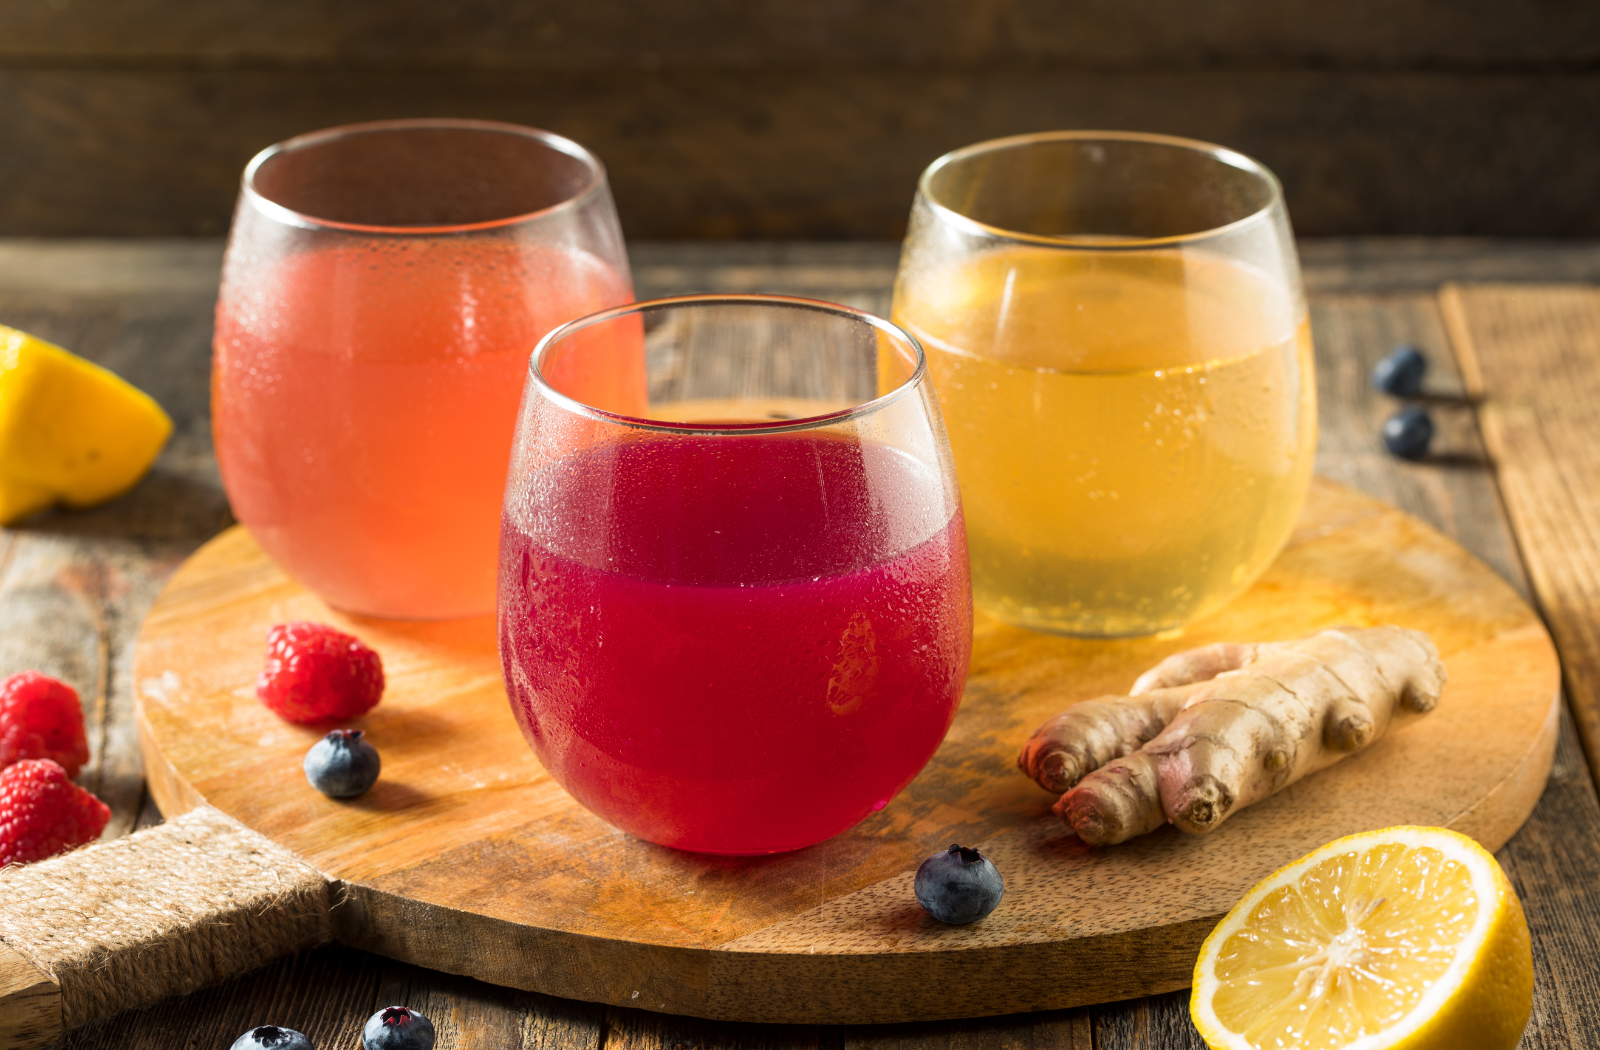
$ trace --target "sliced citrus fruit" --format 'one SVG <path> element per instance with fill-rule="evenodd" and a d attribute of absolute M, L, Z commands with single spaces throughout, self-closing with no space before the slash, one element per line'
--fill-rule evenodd
<path fill-rule="evenodd" d="M 1468 1050 L 1512 1050 L 1530 1015 L 1533 983 L 1529 932 L 1516 894 L 1493 856 L 1468 837 L 1440 828 L 1398 827 L 1341 838 L 1282 868 L 1254 887 L 1204 941 L 1194 974 L 1190 1016 L 1213 1050 L 1447 1048 Z"/>
<path fill-rule="evenodd" d="M 80 508 L 104 501 L 129 489 L 145 474 L 172 430 L 171 420 L 153 399 L 111 372 L 54 345 L 17 330 L 0 325 L 0 524 L 8 523 L 58 501 Z"/>

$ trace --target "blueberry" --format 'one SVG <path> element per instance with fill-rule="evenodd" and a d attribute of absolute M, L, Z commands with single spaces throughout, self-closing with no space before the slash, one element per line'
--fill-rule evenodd
<path fill-rule="evenodd" d="M 1409 344 L 1401 344 L 1374 366 L 1370 377 L 1373 387 L 1380 392 L 1398 397 L 1417 397 L 1421 392 L 1423 379 L 1428 363 L 1418 348 Z"/>
<path fill-rule="evenodd" d="M 392 1006 L 376 1012 L 368 1021 L 363 1029 L 362 1042 L 363 1050 L 432 1050 L 435 1042 L 435 1032 L 432 1023 L 423 1015 L 406 1007 Z"/>
<path fill-rule="evenodd" d="M 1426 409 L 1418 405 L 1411 405 L 1397 412 L 1384 423 L 1382 433 L 1384 444 L 1390 453 L 1400 458 L 1411 460 L 1420 460 L 1426 455 L 1434 433 L 1434 426 Z"/>
<path fill-rule="evenodd" d="M 988 915 L 999 904 L 1004 893 L 1004 881 L 994 865 L 977 850 L 952 844 L 947 851 L 936 854 L 922 863 L 915 876 L 914 891 L 918 901 L 933 917 L 943 922 L 956 925 L 974 922 Z"/>
<path fill-rule="evenodd" d="M 373 746 L 362 739 L 364 734 L 359 730 L 340 729 L 329 733 L 308 750 L 303 763 L 304 771 L 309 784 L 326 795 L 336 798 L 354 797 L 368 790 L 377 780 L 381 766 L 379 754 Z"/>
<path fill-rule="evenodd" d="M 312 1042 L 303 1034 L 294 1030 L 270 1025 L 255 1028 L 239 1037 L 232 1045 L 231 1050 L 314 1050 Z"/>

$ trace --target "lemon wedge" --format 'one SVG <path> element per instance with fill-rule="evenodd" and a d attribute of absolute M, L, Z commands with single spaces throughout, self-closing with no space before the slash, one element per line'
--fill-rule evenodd
<path fill-rule="evenodd" d="M 1254 887 L 1204 941 L 1194 974 L 1190 1016 L 1213 1050 L 1447 1048 L 1455 1050 L 1512 1050 L 1530 1016 L 1533 982 L 1529 932 L 1516 894 L 1493 856 L 1468 837 L 1440 828 L 1400 827 L 1343 837 L 1282 868 Z"/>
<path fill-rule="evenodd" d="M 171 433 L 172 421 L 153 399 L 111 372 L 61 348 L 17 330 L 0 325 L 0 524 L 7 524 L 57 502 L 83 508 L 117 496 L 138 483 Z"/>

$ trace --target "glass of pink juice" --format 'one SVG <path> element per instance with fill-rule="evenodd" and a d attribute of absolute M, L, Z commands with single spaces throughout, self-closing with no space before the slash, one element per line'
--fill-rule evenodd
<path fill-rule="evenodd" d="M 621 231 L 600 162 L 576 143 L 536 129 L 477 121 L 408 120 L 349 126 L 302 136 L 264 150 L 246 169 L 224 266 L 214 342 L 213 425 L 219 467 L 235 514 L 278 565 L 332 605 L 352 612 L 395 618 L 438 619 L 486 614 L 494 610 L 499 513 L 520 393 L 531 353 L 541 336 L 570 319 L 633 300 Z M 644 362 L 636 339 L 597 346 L 568 381 L 582 397 L 616 411 L 638 411 L 645 403 Z"/>
<path fill-rule="evenodd" d="M 971 595 L 962 515 L 946 437 L 917 341 L 889 323 L 844 306 L 771 296 L 691 296 L 611 309 L 566 325 L 542 341 L 530 367 L 505 494 L 500 552 L 499 639 L 513 714 L 547 769 L 583 806 L 628 832 L 661 845 L 721 854 L 760 854 L 796 849 L 827 839 L 880 809 L 920 771 L 949 729 L 966 678 L 972 635 Z M 645 350 L 649 403 L 620 412 L 588 399 L 576 381 L 589 357 L 628 339 Z"/>

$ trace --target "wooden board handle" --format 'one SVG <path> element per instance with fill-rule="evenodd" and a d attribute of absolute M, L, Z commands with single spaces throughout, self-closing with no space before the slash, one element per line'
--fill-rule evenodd
<path fill-rule="evenodd" d="M 331 941 L 335 888 L 322 874 L 281 847 L 206 805 L 164 824 L 39 863 L 0 868 L 0 1050 L 34 1050 L 57 1043 L 66 1032 L 89 1021 L 194 990 L 248 972 L 280 956 Z"/>

